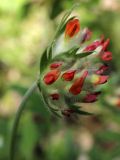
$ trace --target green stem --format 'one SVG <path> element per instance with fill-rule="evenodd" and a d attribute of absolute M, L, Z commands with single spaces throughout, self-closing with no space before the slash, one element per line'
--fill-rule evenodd
<path fill-rule="evenodd" d="M 13 125 L 12 133 L 11 137 L 10 148 L 10 160 L 14 160 L 15 156 L 15 144 L 17 132 L 18 127 L 21 116 L 23 111 L 25 107 L 25 105 L 27 101 L 38 86 L 37 82 L 34 82 L 32 86 L 28 89 L 23 98 L 21 103 L 20 104 L 18 108 L 19 108 L 16 114 L 15 119 Z"/>

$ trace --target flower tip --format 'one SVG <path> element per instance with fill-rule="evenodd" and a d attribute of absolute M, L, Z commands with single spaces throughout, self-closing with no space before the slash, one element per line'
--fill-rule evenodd
<path fill-rule="evenodd" d="M 95 41 L 91 44 L 87 46 L 84 50 L 84 51 L 88 52 L 93 51 L 102 44 L 101 43 L 101 42 L 97 40 Z"/>
<path fill-rule="evenodd" d="M 109 37 L 105 42 L 103 42 L 102 46 L 102 50 L 105 51 L 106 51 L 110 42 L 110 41 Z"/>
<path fill-rule="evenodd" d="M 86 77 L 87 77 L 88 73 L 88 71 L 84 71 L 83 75 L 79 78 L 77 78 L 70 88 L 69 91 L 71 93 L 74 95 L 78 95 L 81 91 Z"/>
<path fill-rule="evenodd" d="M 62 64 L 62 62 L 54 62 L 56 63 L 52 63 L 50 66 L 50 69 L 54 69 L 59 68 Z"/>
<path fill-rule="evenodd" d="M 89 41 L 91 39 L 92 33 L 90 29 L 86 28 L 83 30 L 81 42 L 82 43 L 86 42 L 84 41 Z"/>
<path fill-rule="evenodd" d="M 94 92 L 96 93 L 91 93 L 87 94 L 83 101 L 83 102 L 88 103 L 92 103 L 97 101 L 98 100 L 97 97 L 102 93 L 100 92 Z"/>
<path fill-rule="evenodd" d="M 106 83 L 108 80 L 109 76 L 103 75 L 101 76 L 99 76 L 98 79 L 94 84 L 97 85 Z"/>
<path fill-rule="evenodd" d="M 76 70 L 70 70 L 68 71 L 64 73 L 63 72 L 62 79 L 64 79 L 65 81 L 69 81 L 73 80 Z"/>
<path fill-rule="evenodd" d="M 80 24 L 79 19 L 75 18 L 76 19 L 73 19 L 67 22 L 69 23 L 66 24 L 65 32 L 65 36 L 67 39 L 67 37 L 71 38 L 77 34 L 80 30 Z"/>
<path fill-rule="evenodd" d="M 58 100 L 60 96 L 58 93 L 54 93 L 50 95 L 53 101 L 54 100 Z"/>
<path fill-rule="evenodd" d="M 45 84 L 50 85 L 55 82 L 58 78 L 60 74 L 60 71 L 56 69 L 57 70 L 53 70 L 49 72 L 44 76 L 43 80 Z"/>
<path fill-rule="evenodd" d="M 108 70 L 109 67 L 107 65 L 103 65 L 96 71 L 94 72 L 99 75 L 103 74 L 106 70 Z"/>
<path fill-rule="evenodd" d="M 103 53 L 101 59 L 104 61 L 111 61 L 112 59 L 112 53 L 108 51 L 107 51 Z"/>

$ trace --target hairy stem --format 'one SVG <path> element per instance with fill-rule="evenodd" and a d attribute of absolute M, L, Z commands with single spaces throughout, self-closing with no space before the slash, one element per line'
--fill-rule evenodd
<path fill-rule="evenodd" d="M 14 160 L 15 158 L 15 144 L 17 132 L 18 127 L 20 119 L 22 115 L 22 113 L 25 107 L 25 105 L 27 101 L 38 86 L 37 87 L 37 82 L 38 81 L 34 82 L 32 86 L 28 89 L 23 98 L 18 108 L 19 108 L 16 114 L 15 119 L 13 125 L 11 137 L 10 148 L 10 159 L 8 160 Z"/>

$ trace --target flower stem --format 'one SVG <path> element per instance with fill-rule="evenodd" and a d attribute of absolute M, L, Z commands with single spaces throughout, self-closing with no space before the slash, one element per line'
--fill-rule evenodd
<path fill-rule="evenodd" d="M 18 108 L 19 108 L 16 114 L 13 125 L 11 137 L 10 148 L 10 160 L 14 160 L 15 156 L 15 144 L 17 132 L 18 127 L 20 119 L 22 115 L 22 113 L 25 107 L 25 105 L 27 101 L 38 86 L 37 82 L 38 81 L 34 82 L 32 86 L 28 89 L 23 98 L 21 103 L 20 104 Z"/>

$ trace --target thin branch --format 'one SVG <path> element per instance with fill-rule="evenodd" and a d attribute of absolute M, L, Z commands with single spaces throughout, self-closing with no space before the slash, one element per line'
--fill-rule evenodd
<path fill-rule="evenodd" d="M 15 144 L 17 132 L 18 127 L 21 116 L 25 107 L 25 105 L 27 101 L 38 86 L 37 87 L 37 82 L 38 81 L 34 82 L 32 86 L 28 89 L 23 98 L 21 103 L 20 104 L 18 108 L 19 108 L 16 114 L 15 119 L 13 125 L 11 138 L 10 147 L 10 160 L 14 160 L 15 158 Z"/>

